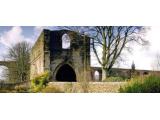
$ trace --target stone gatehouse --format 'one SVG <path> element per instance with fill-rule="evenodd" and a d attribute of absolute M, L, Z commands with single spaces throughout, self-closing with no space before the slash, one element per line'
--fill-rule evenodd
<path fill-rule="evenodd" d="M 91 80 L 90 59 L 90 38 L 84 35 L 81 35 L 75 32 L 66 30 L 53 31 L 44 29 L 46 30 L 43 30 L 35 44 L 32 49 L 31 54 L 31 61 L 30 59 L 31 67 L 30 77 L 31 79 L 47 70 L 49 70 L 50 71 L 52 75 L 51 76 L 53 81 L 71 81 L 73 82 L 82 80 L 86 80 L 90 81 Z"/>
<path fill-rule="evenodd" d="M 84 35 L 81 35 L 75 32 L 66 30 L 53 31 L 44 29 L 46 30 L 43 30 L 35 44 L 32 49 L 30 59 L 31 66 L 30 77 L 31 79 L 47 70 L 51 72 L 52 81 L 59 81 L 66 82 L 64 81 L 73 82 L 85 80 L 90 81 L 100 81 L 102 76 L 102 71 L 100 67 L 91 67 L 90 64 L 90 38 Z M 127 69 L 113 68 L 112 71 L 111 76 L 118 76 L 128 78 L 132 77 L 131 76 L 131 69 Z M 159 75 L 160 75 L 160 71 L 140 70 L 136 70 L 135 74 L 138 75 L 146 75 L 155 73 Z M 98 80 L 95 79 L 95 72 L 99 72 L 99 76 Z"/>

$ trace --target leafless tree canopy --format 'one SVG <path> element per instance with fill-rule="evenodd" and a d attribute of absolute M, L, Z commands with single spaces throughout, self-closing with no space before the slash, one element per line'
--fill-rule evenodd
<path fill-rule="evenodd" d="M 145 28 L 137 26 L 96 26 L 98 27 L 94 27 L 93 30 L 96 33 L 94 37 L 93 36 L 93 40 L 92 47 L 93 45 L 93 50 L 99 63 L 101 64 L 102 68 L 102 79 L 106 79 L 106 78 L 108 75 L 107 71 L 108 72 L 109 72 L 115 63 L 117 59 L 121 56 L 122 51 L 125 49 L 130 50 L 129 43 L 131 43 L 135 42 L 141 45 L 145 45 L 148 43 L 143 37 L 145 30 Z M 96 45 L 98 45 L 102 47 L 102 58 L 99 57 L 97 53 Z"/>
<path fill-rule="evenodd" d="M 147 44 L 147 41 L 144 40 L 142 36 L 142 29 L 145 29 L 142 27 L 138 27 L 126 26 L 128 27 L 122 26 L 106 26 L 108 27 L 103 26 L 99 26 L 92 29 L 96 32 L 96 36 L 95 34 L 92 46 L 93 44 L 93 49 L 96 56 L 99 62 L 103 67 L 108 69 L 112 68 L 113 65 L 117 59 L 121 54 L 123 49 L 128 49 L 129 51 L 128 43 L 135 42 L 141 45 L 143 45 Z M 97 50 L 95 48 L 96 44 L 97 45 L 101 46 L 103 51 L 102 52 L 102 58 L 101 60 L 97 54 Z"/>
<path fill-rule="evenodd" d="M 102 67 L 102 79 L 106 79 L 106 77 L 108 73 L 115 63 L 117 59 L 121 57 L 121 54 L 124 49 L 126 49 L 131 52 L 131 48 L 129 47 L 129 43 L 133 43 L 134 42 L 140 45 L 146 45 L 149 43 L 144 38 L 146 32 L 146 28 L 141 26 L 81 26 L 77 27 L 71 26 L 69 27 L 63 27 L 66 28 L 66 29 L 76 31 L 82 34 L 85 34 L 91 37 L 92 39 L 92 44 L 91 42 L 92 50 L 93 50 L 98 61 Z M 101 47 L 102 49 L 102 54 L 101 56 L 97 53 L 99 52 L 97 48 L 97 46 Z"/>
<path fill-rule="evenodd" d="M 24 81 L 29 79 L 29 72 L 30 66 L 29 62 L 30 54 L 31 47 L 29 43 L 25 42 L 20 42 L 13 46 L 8 49 L 8 53 L 7 58 L 11 60 L 16 61 L 17 65 L 16 63 L 16 67 L 18 74 L 17 72 L 18 76 L 18 80 L 16 81 Z"/>

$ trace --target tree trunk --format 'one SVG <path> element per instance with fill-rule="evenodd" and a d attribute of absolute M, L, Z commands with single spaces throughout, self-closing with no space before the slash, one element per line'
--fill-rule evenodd
<path fill-rule="evenodd" d="M 108 73 L 106 68 L 102 68 L 102 81 L 106 80 L 108 76 Z"/>

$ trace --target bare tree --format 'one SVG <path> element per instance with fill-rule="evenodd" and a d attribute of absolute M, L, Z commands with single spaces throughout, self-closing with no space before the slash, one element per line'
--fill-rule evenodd
<path fill-rule="evenodd" d="M 29 74 L 30 66 L 29 62 L 30 54 L 31 47 L 30 44 L 24 41 L 19 43 L 18 43 L 15 45 L 9 48 L 8 51 L 7 57 L 9 60 L 16 61 L 16 69 L 18 76 L 18 80 L 17 80 L 18 82 L 25 81 L 29 79 Z"/>
<path fill-rule="evenodd" d="M 125 49 L 131 52 L 131 48 L 129 45 L 129 43 L 131 43 L 135 42 L 143 46 L 148 44 L 148 41 L 145 40 L 144 37 L 146 30 L 147 27 L 137 26 L 81 26 L 73 27 L 75 26 L 71 26 L 69 27 L 64 27 L 64 28 L 78 32 L 82 34 L 85 34 L 91 37 L 92 39 L 91 45 L 92 47 L 93 52 L 94 52 L 97 59 L 102 68 L 102 80 L 105 80 L 109 74 L 110 71 L 113 66 L 118 60 L 122 60 L 121 55 L 122 53 Z"/>
<path fill-rule="evenodd" d="M 117 60 L 119 57 L 120 59 L 123 50 L 126 49 L 130 51 L 129 43 L 131 43 L 135 42 L 141 45 L 145 45 L 149 42 L 142 38 L 145 32 L 145 28 L 144 27 L 134 26 L 97 26 L 92 28 L 92 31 L 95 31 L 95 35 L 93 37 L 92 45 L 93 50 L 98 61 L 102 67 L 102 80 L 105 80 L 108 76 L 111 69 Z M 101 46 L 102 50 L 102 54 L 101 59 L 96 48 L 96 46 Z"/>

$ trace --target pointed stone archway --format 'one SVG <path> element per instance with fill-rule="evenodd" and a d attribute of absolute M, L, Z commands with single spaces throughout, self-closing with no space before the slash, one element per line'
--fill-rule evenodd
<path fill-rule="evenodd" d="M 61 66 L 58 70 L 56 74 L 56 80 L 60 82 L 76 82 L 77 81 L 76 78 L 76 74 L 74 70 L 70 65 L 66 64 L 65 64 Z"/>

